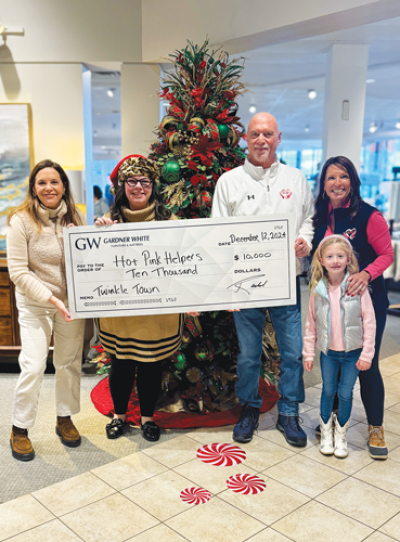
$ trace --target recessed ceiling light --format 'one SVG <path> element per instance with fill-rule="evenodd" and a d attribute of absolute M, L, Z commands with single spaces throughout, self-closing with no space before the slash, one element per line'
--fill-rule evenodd
<path fill-rule="evenodd" d="M 369 84 L 375 83 L 377 81 L 373 78 L 370 78 L 366 80 L 366 83 Z"/>
<path fill-rule="evenodd" d="M 400 129 L 400 121 L 397 121 L 395 125 L 396 129 Z"/>
<path fill-rule="evenodd" d="M 251 114 L 255 114 L 257 110 L 256 106 L 255 105 L 251 105 L 250 104 L 249 111 Z"/>
<path fill-rule="evenodd" d="M 310 130 L 309 126 L 306 126 L 304 130 L 306 131 L 304 132 L 309 132 Z"/>
<path fill-rule="evenodd" d="M 314 99 L 317 97 L 317 92 L 314 90 L 310 90 L 309 89 L 308 94 L 309 99 L 313 100 Z"/>
<path fill-rule="evenodd" d="M 107 90 L 107 94 L 111 99 L 114 95 L 114 90 L 110 88 L 110 89 Z"/>
<path fill-rule="evenodd" d="M 369 130 L 370 133 L 375 133 L 377 129 L 377 126 L 375 122 L 373 122 L 370 127 Z"/>

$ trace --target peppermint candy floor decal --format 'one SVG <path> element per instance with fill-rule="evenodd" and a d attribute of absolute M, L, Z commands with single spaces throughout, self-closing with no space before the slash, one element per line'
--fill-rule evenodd
<path fill-rule="evenodd" d="M 210 492 L 202 488 L 195 487 L 191 487 L 186 489 L 181 492 L 180 496 L 181 500 L 189 504 L 193 504 L 197 505 L 206 503 L 210 498 Z"/>
<path fill-rule="evenodd" d="M 227 481 L 227 485 L 233 492 L 247 495 L 252 494 L 256 494 L 262 492 L 266 488 L 266 484 L 264 480 L 257 476 L 248 474 L 238 474 L 230 477 Z"/>
<path fill-rule="evenodd" d="M 197 456 L 202 462 L 218 466 L 233 466 L 241 463 L 246 457 L 246 452 L 239 447 L 234 445 L 221 443 L 214 443 L 212 444 L 203 446 L 197 450 Z"/>

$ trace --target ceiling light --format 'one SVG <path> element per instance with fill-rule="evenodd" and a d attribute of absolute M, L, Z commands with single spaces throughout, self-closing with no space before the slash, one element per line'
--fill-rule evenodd
<path fill-rule="evenodd" d="M 373 122 L 370 127 L 369 130 L 370 133 L 375 133 L 377 129 L 377 126 L 375 122 Z"/>
<path fill-rule="evenodd" d="M 249 110 L 249 111 L 251 114 L 255 114 L 257 110 L 256 106 L 253 104 L 254 105 L 250 105 Z"/>
<path fill-rule="evenodd" d="M 308 94 L 309 99 L 313 100 L 314 99 L 317 97 L 317 92 L 314 90 L 310 90 L 309 89 Z"/>
<path fill-rule="evenodd" d="M 111 89 L 111 88 L 107 90 L 107 94 L 111 99 L 114 95 L 114 89 Z"/>
<path fill-rule="evenodd" d="M 400 129 L 400 121 L 397 121 L 395 125 L 396 129 Z"/>
<path fill-rule="evenodd" d="M 304 132 L 309 132 L 310 130 L 309 126 L 306 126 L 304 130 L 306 131 Z"/>
<path fill-rule="evenodd" d="M 375 83 L 377 81 L 373 78 L 370 78 L 366 80 L 366 83 L 369 84 Z"/>

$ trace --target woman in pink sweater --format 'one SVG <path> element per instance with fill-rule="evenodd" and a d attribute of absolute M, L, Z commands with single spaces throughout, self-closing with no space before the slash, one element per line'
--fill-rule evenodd
<path fill-rule="evenodd" d="M 320 407 L 321 442 L 319 447 L 322 454 L 343 458 L 348 456 L 346 437 L 352 406 L 353 388 L 359 372 L 370 369 L 374 353 L 375 332 L 376 328 L 374 310 L 368 289 L 364 290 L 361 295 L 347 295 L 348 278 L 359 272 L 359 266 L 351 245 L 347 238 L 341 235 L 334 234 L 323 239 L 314 254 L 312 262 L 310 288 L 311 292 L 305 332 L 303 351 L 305 370 L 312 371 L 316 344 L 321 351 L 321 369 L 323 384 Z M 338 415 L 333 414 L 333 405 L 336 392 L 339 398 Z M 335 426 L 335 439 L 333 439 L 332 422 Z"/>

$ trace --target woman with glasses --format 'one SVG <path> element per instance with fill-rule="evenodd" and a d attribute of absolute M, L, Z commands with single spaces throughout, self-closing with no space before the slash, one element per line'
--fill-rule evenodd
<path fill-rule="evenodd" d="M 108 318 L 100 318 L 99 323 L 99 335 L 103 346 L 111 359 L 111 368 L 109 376 L 109 385 L 115 413 L 112 422 L 105 427 L 108 439 L 117 439 L 123 434 L 126 424 L 126 412 L 137 368 L 137 385 L 141 415 L 141 428 L 143 437 L 149 441 L 158 441 L 161 429 L 153 422 L 153 416 L 161 386 L 162 368 L 162 361 L 172 355 L 181 345 L 184 318 L 182 314 L 135 316 Z M 151 161 L 139 155 L 130 155 L 122 160 L 116 167 L 110 176 L 115 194 L 115 201 L 108 214 L 96 220 L 95 224 L 99 226 L 127 222 L 143 222 L 176 219 L 164 205 L 156 187 L 158 172 Z"/>

